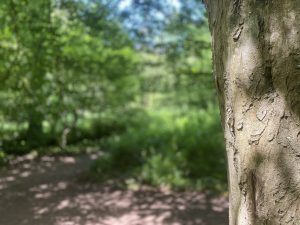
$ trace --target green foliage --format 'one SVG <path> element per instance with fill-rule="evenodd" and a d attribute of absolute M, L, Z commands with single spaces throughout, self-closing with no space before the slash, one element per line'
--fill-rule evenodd
<path fill-rule="evenodd" d="M 0 151 L 0 168 L 5 165 L 6 165 L 7 161 L 7 157 L 5 153 Z"/>
<path fill-rule="evenodd" d="M 224 151 L 223 141 L 218 114 L 217 107 L 211 106 L 205 110 L 195 111 L 174 111 L 174 109 L 163 109 L 159 111 L 150 111 L 142 113 L 132 121 L 132 124 L 127 125 L 128 129 L 123 134 L 113 135 L 102 141 L 102 148 L 109 150 L 104 157 L 99 159 L 94 166 L 92 171 L 101 177 L 106 176 L 111 172 L 116 176 L 122 176 L 125 174 L 135 174 L 135 177 L 153 185 L 168 185 L 174 187 L 199 186 L 199 183 L 206 183 L 208 174 L 211 179 L 220 183 L 225 183 L 225 163 L 223 155 Z M 201 188 L 206 185 L 202 184 Z"/>
<path fill-rule="evenodd" d="M 13 135 L 8 135 L 6 129 L 0 128 L 6 151 L 24 153 L 34 148 L 52 143 L 58 144 L 64 130 L 69 129 L 74 132 L 78 122 L 86 112 L 97 112 L 109 107 L 113 107 L 134 98 L 137 88 L 129 90 L 121 84 L 137 85 L 133 78 L 139 69 L 138 53 L 134 50 L 131 42 L 116 20 L 108 19 L 110 12 L 100 3 L 96 6 L 102 11 L 97 11 L 92 4 L 68 0 L 69 4 L 62 4 L 58 1 L 49 0 L 43 1 L 23 1 L 5 0 L 0 8 L 1 14 L 0 51 L 2 59 L 0 65 L 0 99 L 1 105 L 0 122 L 16 128 Z M 96 27 L 89 19 L 93 17 L 101 18 Z"/>
<path fill-rule="evenodd" d="M 41 154 L 79 154 L 90 145 L 98 151 L 104 152 L 91 168 L 90 176 L 105 179 L 118 177 L 158 186 L 162 185 L 182 189 L 187 187 L 200 188 L 223 188 L 225 181 L 224 149 L 211 69 L 211 39 L 201 3 L 197 0 L 180 1 L 181 7 L 170 6 L 172 1 L 131 1 L 131 5 L 122 11 L 118 5 L 121 1 L 93 0 L 82 1 L 72 0 L 3 0 L 0 8 L 0 166 L 6 163 L 8 155 L 22 155 L 34 150 Z"/>

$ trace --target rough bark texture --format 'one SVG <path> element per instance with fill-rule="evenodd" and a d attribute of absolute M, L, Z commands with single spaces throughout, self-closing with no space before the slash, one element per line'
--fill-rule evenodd
<path fill-rule="evenodd" d="M 300 0 L 212 0 L 206 2 L 208 9 L 211 30 L 213 38 L 213 49 L 214 71 L 219 95 L 222 118 L 226 142 L 230 196 L 230 225 L 255 225 L 300 224 Z"/>

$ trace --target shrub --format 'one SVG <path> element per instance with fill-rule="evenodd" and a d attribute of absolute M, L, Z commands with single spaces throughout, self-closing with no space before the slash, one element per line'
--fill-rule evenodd
<path fill-rule="evenodd" d="M 218 107 L 209 106 L 206 110 L 178 111 L 167 109 L 156 111 L 149 111 L 136 115 L 134 119 L 128 120 L 126 132 L 106 138 L 102 143 L 104 149 L 107 149 L 107 156 L 98 160 L 93 167 L 92 173 L 96 173 L 99 176 L 110 173 L 122 175 L 123 174 L 135 176 L 145 182 L 155 186 L 164 185 L 179 188 L 188 186 L 201 187 L 210 186 L 210 184 L 226 183 L 225 160 L 222 131 L 220 125 Z"/>

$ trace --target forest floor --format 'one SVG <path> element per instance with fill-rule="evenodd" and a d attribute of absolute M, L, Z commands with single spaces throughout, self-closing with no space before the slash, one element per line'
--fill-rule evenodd
<path fill-rule="evenodd" d="M 43 157 L 36 159 L 30 155 L 16 160 L 11 167 L 0 172 L 0 225 L 153 225 L 176 225 L 228 225 L 228 205 L 225 197 L 211 197 L 207 194 L 198 192 L 180 192 L 166 191 L 150 188 L 141 188 L 137 190 L 124 190 L 116 188 L 112 183 L 92 184 L 80 181 L 79 177 L 87 171 L 93 159 L 89 156 L 65 157 Z"/>

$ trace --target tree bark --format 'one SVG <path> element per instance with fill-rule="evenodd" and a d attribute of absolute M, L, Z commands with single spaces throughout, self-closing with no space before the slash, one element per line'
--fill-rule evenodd
<path fill-rule="evenodd" d="M 214 72 L 219 98 L 222 120 L 225 135 L 227 156 L 230 199 L 230 225 L 259 225 L 300 224 L 300 0 L 207 0 L 207 5 L 211 30 L 213 39 L 213 50 Z"/>

